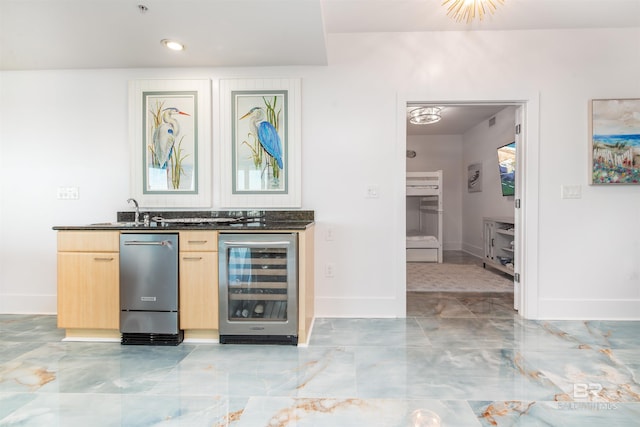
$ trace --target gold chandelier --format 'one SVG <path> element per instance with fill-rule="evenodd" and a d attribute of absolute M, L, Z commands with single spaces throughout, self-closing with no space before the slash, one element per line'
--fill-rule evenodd
<path fill-rule="evenodd" d="M 504 0 L 443 0 L 442 6 L 449 5 L 447 12 L 447 15 L 459 22 L 465 21 L 469 23 L 477 17 L 482 21 L 486 13 L 493 14 L 496 9 L 497 3 L 504 4 Z"/>

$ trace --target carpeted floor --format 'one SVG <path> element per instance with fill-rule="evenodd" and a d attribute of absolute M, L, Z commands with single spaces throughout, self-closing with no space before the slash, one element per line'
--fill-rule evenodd
<path fill-rule="evenodd" d="M 509 275 L 473 264 L 426 263 L 411 262 L 407 264 L 407 292 L 513 292 L 513 279 Z"/>

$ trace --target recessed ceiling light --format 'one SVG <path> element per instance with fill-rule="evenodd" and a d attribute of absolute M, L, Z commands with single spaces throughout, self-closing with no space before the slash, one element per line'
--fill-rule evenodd
<path fill-rule="evenodd" d="M 180 51 L 185 49 L 184 45 L 176 41 L 167 39 L 163 39 L 162 41 L 161 39 L 161 43 L 169 49 L 176 51 Z"/>

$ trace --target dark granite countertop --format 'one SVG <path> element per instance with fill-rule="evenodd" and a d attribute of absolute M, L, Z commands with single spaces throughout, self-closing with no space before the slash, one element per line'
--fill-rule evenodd
<path fill-rule="evenodd" d="M 161 218 L 161 221 L 151 221 L 148 227 L 133 224 L 134 216 L 134 211 L 118 212 L 116 221 L 79 225 L 54 226 L 53 229 L 58 231 L 85 230 L 114 230 L 147 232 L 160 231 L 203 230 L 236 231 L 254 230 L 259 231 L 298 230 L 303 231 L 314 223 L 314 211 L 266 211 L 252 210 L 250 211 L 165 211 L 141 212 L 140 218 L 141 222 L 144 214 L 149 213 L 152 218 Z M 180 222 L 181 219 L 187 219 L 184 223 Z M 202 222 L 196 222 L 201 218 Z"/>

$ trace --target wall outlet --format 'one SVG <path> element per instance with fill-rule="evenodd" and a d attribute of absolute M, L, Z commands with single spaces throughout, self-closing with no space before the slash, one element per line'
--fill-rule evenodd
<path fill-rule="evenodd" d="M 325 240 L 328 241 L 333 241 L 334 239 L 334 231 L 332 227 L 327 227 L 325 230 Z"/>
<path fill-rule="evenodd" d="M 334 277 L 335 273 L 335 264 L 333 263 L 326 263 L 325 266 L 325 277 L 330 278 Z"/>
<path fill-rule="evenodd" d="M 375 185 L 372 185 L 367 187 L 366 198 L 379 198 L 379 194 L 380 190 L 379 191 L 379 186 Z"/>

